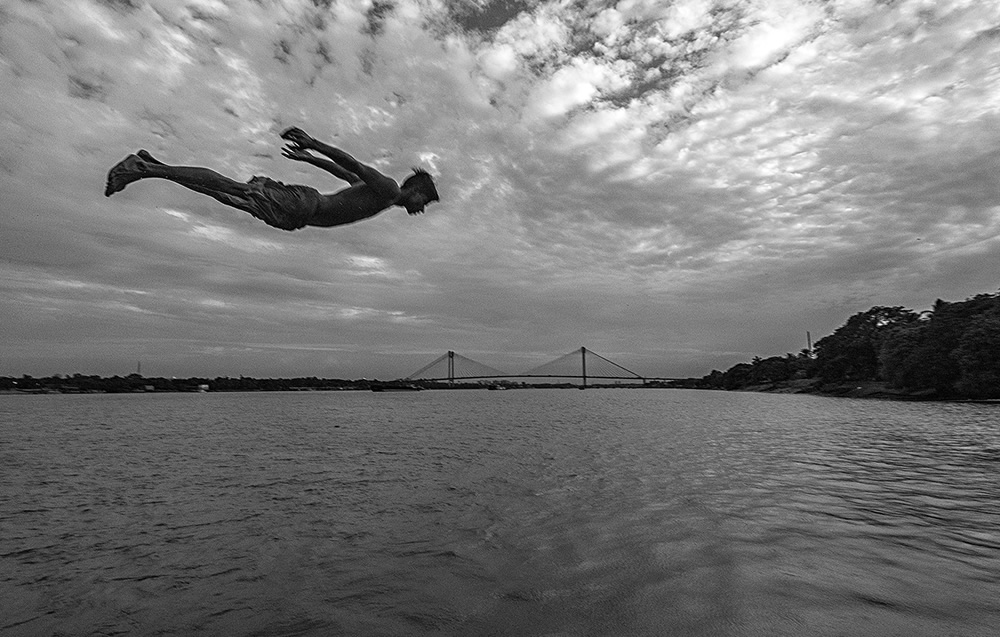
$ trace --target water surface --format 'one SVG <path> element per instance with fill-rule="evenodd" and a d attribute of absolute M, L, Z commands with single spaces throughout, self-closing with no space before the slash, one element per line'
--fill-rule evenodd
<path fill-rule="evenodd" d="M 521 390 L 400 393 L 290 393 L 0 396 L 0 635 L 428 635 L 995 635 L 1000 616 L 1000 413 L 993 405 L 864 401 L 802 396 L 660 390 Z"/>

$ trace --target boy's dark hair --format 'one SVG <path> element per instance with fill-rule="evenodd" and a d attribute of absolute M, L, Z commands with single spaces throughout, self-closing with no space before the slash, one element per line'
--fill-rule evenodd
<path fill-rule="evenodd" d="M 412 186 L 418 189 L 428 196 L 428 201 L 440 201 L 436 187 L 430 174 L 425 170 L 418 167 L 413 168 L 414 173 L 403 180 L 402 187 L 405 188 Z"/>

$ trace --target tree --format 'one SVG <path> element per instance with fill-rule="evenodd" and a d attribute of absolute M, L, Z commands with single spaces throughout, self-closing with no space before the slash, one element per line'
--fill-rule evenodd
<path fill-rule="evenodd" d="M 918 314 L 902 307 L 886 307 L 876 306 L 867 311 L 853 315 L 847 322 L 832 334 L 817 341 L 815 345 L 815 373 L 825 382 L 877 380 L 879 376 L 879 353 L 883 339 L 893 327 L 914 323 L 920 319 Z"/>
<path fill-rule="evenodd" d="M 723 373 L 722 383 L 722 387 L 727 390 L 739 389 L 745 387 L 749 382 L 752 365 L 747 363 L 738 363 Z"/>
<path fill-rule="evenodd" d="M 974 398 L 1000 398 L 1000 311 L 982 315 L 973 319 L 960 337 L 959 345 L 954 354 L 960 373 L 954 387 L 963 395 Z"/>
<path fill-rule="evenodd" d="M 755 358 L 753 364 L 750 374 L 750 380 L 751 384 L 778 382 L 787 380 L 792 376 L 793 372 L 789 367 L 789 361 L 785 358 L 776 356 L 765 359 Z"/>
<path fill-rule="evenodd" d="M 927 362 L 932 358 L 930 349 L 927 345 L 928 324 L 925 320 L 896 326 L 884 335 L 879 352 L 879 361 L 880 375 L 893 389 L 918 390 L 933 387 L 931 369 Z"/>

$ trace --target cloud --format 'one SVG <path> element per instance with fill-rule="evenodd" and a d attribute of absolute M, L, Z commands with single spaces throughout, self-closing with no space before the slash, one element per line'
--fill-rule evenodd
<path fill-rule="evenodd" d="M 609 64 L 601 64 L 591 60 L 580 60 L 569 66 L 565 66 L 556 71 L 544 84 L 538 85 L 529 98 L 531 108 L 528 112 L 544 117 L 553 117 L 563 115 L 574 108 L 590 102 L 602 92 L 623 88 L 627 84 L 622 77 L 621 63 Z"/>
<path fill-rule="evenodd" d="M 225 0 L 124 2 L 16 0 L 0 10 L 0 223 L 0 315 L 8 329 L 2 373 L 129 372 L 139 356 L 148 374 L 403 376 L 448 348 L 518 361 L 562 354 L 578 346 L 635 356 L 649 375 L 698 374 L 748 358 L 800 350 L 805 329 L 818 336 L 875 303 L 925 308 L 936 298 L 956 299 L 994 289 L 998 246 L 999 71 L 992 62 L 1000 46 L 1000 8 L 990 3 L 850 0 L 624 1 L 579 5 L 558 1 L 451 5 L 433 0 L 395 3 Z M 417 164 L 434 171 L 443 200 L 418 218 L 393 210 L 354 226 L 280 233 L 243 213 L 167 182 L 139 182 L 108 200 L 101 195 L 106 170 L 127 153 L 144 147 L 167 162 L 209 167 L 239 180 L 262 174 L 331 191 L 342 185 L 317 170 L 281 158 L 278 131 L 296 124 L 400 179 Z"/>

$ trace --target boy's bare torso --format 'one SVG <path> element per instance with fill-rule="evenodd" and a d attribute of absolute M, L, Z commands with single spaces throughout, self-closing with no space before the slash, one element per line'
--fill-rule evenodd
<path fill-rule="evenodd" d="M 366 183 L 360 182 L 334 193 L 322 195 L 322 199 L 309 225 L 320 227 L 329 227 L 351 223 L 368 218 L 391 207 L 398 198 L 399 188 L 395 188 L 395 194 L 392 189 L 382 188 L 377 190 Z"/>

